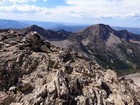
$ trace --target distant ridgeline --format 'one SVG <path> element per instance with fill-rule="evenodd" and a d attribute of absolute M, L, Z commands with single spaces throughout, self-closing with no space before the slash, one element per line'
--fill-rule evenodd
<path fill-rule="evenodd" d="M 91 25 L 78 24 L 74 23 L 76 24 L 72 23 L 73 24 L 69 23 L 55 22 L 36 21 L 24 21 L 8 20 L 0 19 L 0 27 L 1 29 L 8 28 L 19 28 L 17 29 L 22 28 L 26 28 L 28 26 L 34 25 L 34 24 L 39 26 L 45 29 L 60 30 L 70 31 L 73 32 L 77 32 L 86 28 Z M 136 34 L 140 34 L 140 28 L 135 28 L 131 27 L 133 28 L 123 27 L 112 27 L 113 29 L 118 30 L 128 30 L 128 31 Z"/>

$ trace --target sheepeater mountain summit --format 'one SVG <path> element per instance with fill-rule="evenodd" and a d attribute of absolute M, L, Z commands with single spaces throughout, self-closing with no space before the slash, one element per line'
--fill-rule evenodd
<path fill-rule="evenodd" d="M 120 77 L 112 70 L 105 68 L 111 68 L 120 67 L 120 65 L 115 66 L 110 64 L 109 62 L 113 63 L 119 60 L 123 63 L 130 64 L 126 62 L 125 63 L 125 59 L 129 60 L 129 54 L 135 54 L 138 58 L 139 48 L 139 36 L 125 31 L 116 31 L 111 28 L 107 25 L 98 24 L 90 27 L 77 33 L 72 33 L 72 35 L 68 35 L 68 37 L 55 40 L 55 37 L 52 36 L 47 39 L 48 33 L 45 33 L 48 30 L 41 29 L 45 34 L 41 35 L 40 31 L 38 31 L 41 27 L 32 26 L 36 28 L 31 31 L 32 27 L 23 30 L 11 29 L 6 29 L 0 30 L 0 98 L 0 104 L 9 105 L 63 105 L 108 105 L 112 104 L 117 105 L 140 105 L 140 87 L 134 84 L 132 80 L 130 80 Z M 58 43 L 68 42 L 65 47 L 56 47 L 52 45 L 52 41 Z M 138 61 L 132 61 L 138 68 Z M 60 36 L 64 34 L 65 31 L 61 31 Z M 59 31 L 50 31 L 53 33 L 57 33 Z M 108 62 L 103 61 L 103 57 L 104 57 Z M 128 48 L 130 50 L 125 52 Z M 124 65 L 125 68 L 129 66 Z M 136 56 L 132 55 L 132 58 Z M 51 35 L 49 32 L 49 36 Z"/>

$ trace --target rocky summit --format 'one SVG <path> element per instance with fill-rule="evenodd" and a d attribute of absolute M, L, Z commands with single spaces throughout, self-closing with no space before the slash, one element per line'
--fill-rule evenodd
<path fill-rule="evenodd" d="M 71 49 L 61 49 L 52 45 L 46 41 L 42 40 L 41 36 L 36 32 L 30 32 L 25 35 L 21 34 L 10 29 L 0 30 L 0 105 L 140 105 L 140 87 L 134 84 L 132 80 L 120 77 L 119 78 L 115 72 L 109 69 L 103 69 L 99 64 L 94 62 L 91 60 L 87 59 L 82 55 L 75 51 Z"/>

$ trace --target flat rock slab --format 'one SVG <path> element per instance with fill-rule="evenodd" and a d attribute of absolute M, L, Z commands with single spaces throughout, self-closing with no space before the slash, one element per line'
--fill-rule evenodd
<path fill-rule="evenodd" d="M 140 73 L 133 73 L 135 74 L 130 74 L 125 76 L 126 79 L 132 79 L 136 85 L 140 86 Z"/>

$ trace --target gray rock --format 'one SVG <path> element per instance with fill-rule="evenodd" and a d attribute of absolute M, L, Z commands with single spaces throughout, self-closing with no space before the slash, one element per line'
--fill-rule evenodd
<path fill-rule="evenodd" d="M 17 87 L 15 86 L 13 86 L 9 88 L 9 91 L 14 92 L 15 92 Z"/>

